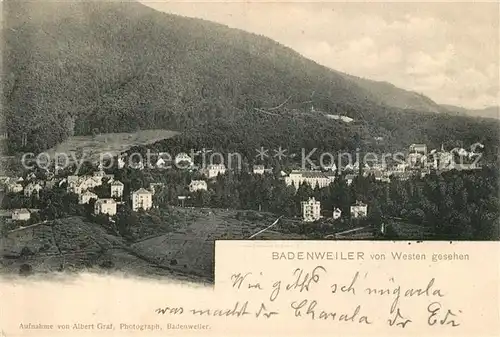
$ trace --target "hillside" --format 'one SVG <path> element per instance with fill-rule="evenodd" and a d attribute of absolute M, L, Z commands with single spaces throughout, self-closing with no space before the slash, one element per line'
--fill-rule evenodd
<path fill-rule="evenodd" d="M 47 3 L 7 1 L 4 5 L 5 17 L 3 29 L 5 41 L 4 55 L 4 106 L 10 151 L 39 151 L 54 146 L 70 136 L 110 132 L 129 132 L 141 129 L 160 128 L 171 130 L 191 129 L 200 125 L 254 112 L 254 108 L 277 106 L 289 98 L 289 104 L 302 108 L 314 96 L 314 103 L 327 112 L 345 114 L 362 109 L 385 112 L 384 105 L 433 112 L 437 108 L 428 98 L 398 89 L 388 84 L 358 79 L 330 70 L 267 38 L 203 20 L 187 18 L 158 12 L 138 3 L 98 2 L 55 2 Z"/>
<path fill-rule="evenodd" d="M 500 119 L 500 107 L 494 107 L 496 106 L 489 107 L 482 109 L 468 109 L 451 105 L 440 105 L 450 112 L 455 113 L 466 116 L 476 117 L 489 118 Z"/>
<path fill-rule="evenodd" d="M 355 83 L 359 86 L 375 99 L 377 103 L 403 109 L 410 109 L 428 112 L 441 113 L 449 112 L 447 110 L 429 98 L 421 94 L 399 88 L 389 83 L 380 81 L 375 81 L 346 74 L 344 74 L 345 77 Z"/>

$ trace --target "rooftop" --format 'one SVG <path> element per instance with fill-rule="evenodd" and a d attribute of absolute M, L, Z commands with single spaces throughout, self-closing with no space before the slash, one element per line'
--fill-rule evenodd
<path fill-rule="evenodd" d="M 307 171 L 295 170 L 291 172 L 290 175 L 300 175 L 305 178 L 328 178 L 335 175 L 331 172 L 327 172 L 329 173 L 318 171 Z"/>
<path fill-rule="evenodd" d="M 26 208 L 22 208 L 20 209 L 16 209 L 12 210 L 12 213 L 29 214 L 30 214 L 30 211 Z"/>
<path fill-rule="evenodd" d="M 152 193 L 144 188 L 141 188 L 136 191 L 132 193 L 134 194 L 145 194 L 149 195 L 152 194 Z"/>
<path fill-rule="evenodd" d="M 115 203 L 117 202 L 113 199 L 109 198 L 101 198 L 103 199 L 98 199 L 96 202 L 96 204 L 102 204 Z"/>

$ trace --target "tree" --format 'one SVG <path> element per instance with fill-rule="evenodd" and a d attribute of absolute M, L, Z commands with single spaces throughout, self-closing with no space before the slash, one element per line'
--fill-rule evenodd
<path fill-rule="evenodd" d="M 28 276 L 32 274 L 33 273 L 32 266 L 29 264 L 23 264 L 20 266 L 19 273 L 22 276 Z"/>

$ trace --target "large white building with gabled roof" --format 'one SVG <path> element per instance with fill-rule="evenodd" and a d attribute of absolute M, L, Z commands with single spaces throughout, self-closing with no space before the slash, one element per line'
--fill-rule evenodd
<path fill-rule="evenodd" d="M 110 185 L 110 193 L 111 197 L 116 198 L 120 198 L 123 196 L 124 188 L 124 184 L 118 180 L 114 180 Z"/>
<path fill-rule="evenodd" d="M 133 211 L 137 211 L 141 209 L 146 210 L 148 210 L 152 208 L 152 192 L 149 191 L 143 188 L 141 188 L 136 191 L 133 192 L 131 196 L 132 202 L 132 209 Z"/>

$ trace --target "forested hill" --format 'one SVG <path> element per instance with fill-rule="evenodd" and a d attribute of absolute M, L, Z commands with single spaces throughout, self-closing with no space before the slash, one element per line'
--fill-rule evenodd
<path fill-rule="evenodd" d="M 193 129 L 200 125 L 216 125 L 217 121 L 246 121 L 242 116 L 256 113 L 255 108 L 275 107 L 286 101 L 285 109 L 291 107 L 306 112 L 312 104 L 327 113 L 346 114 L 362 124 L 355 128 L 365 130 L 364 125 L 370 125 L 370 134 L 392 138 L 405 132 L 405 112 L 385 106 L 405 107 L 430 111 L 428 99 L 405 92 L 396 98 L 399 89 L 391 87 L 391 95 L 383 94 L 384 89 L 376 90 L 360 84 L 360 80 L 351 78 L 322 66 L 267 38 L 206 21 L 161 13 L 135 2 L 34 2 L 4 1 L 3 98 L 10 151 L 39 151 L 55 145 L 73 133 L 80 135 L 107 132 L 122 132 L 148 128 Z M 353 132 L 350 126 L 335 124 L 323 124 L 329 131 L 351 137 Z M 497 136 L 484 122 L 471 121 L 473 130 L 486 130 L 481 134 L 493 139 Z M 430 125 L 425 113 L 420 117 L 420 112 L 408 112 L 419 125 Z M 451 136 L 474 137 L 467 127 Z M 452 120 L 452 129 L 464 126 L 463 120 Z M 437 125 L 448 125 L 445 118 Z M 417 136 L 427 137 L 425 131 Z M 278 139 L 280 130 L 274 130 Z"/>

